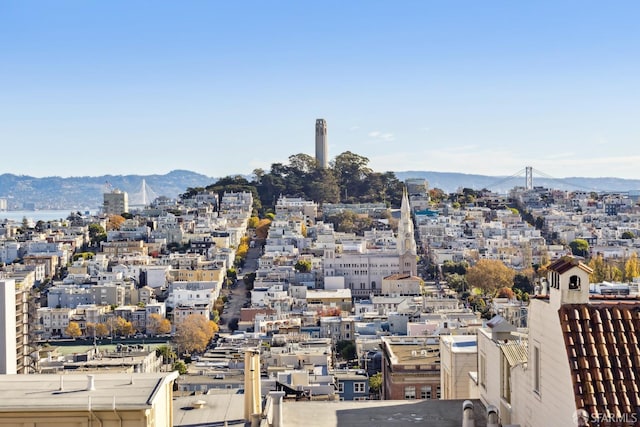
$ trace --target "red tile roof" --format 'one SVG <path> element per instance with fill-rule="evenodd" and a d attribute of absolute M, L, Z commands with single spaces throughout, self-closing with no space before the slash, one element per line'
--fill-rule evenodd
<path fill-rule="evenodd" d="M 640 406 L 640 301 L 605 301 L 588 304 L 573 304 L 563 305 L 559 311 L 560 321 L 571 372 L 576 405 L 576 409 L 585 409 L 593 419 L 604 420 L 599 426 L 634 426 Z M 624 420 L 618 424 L 611 420 Z"/>
<path fill-rule="evenodd" d="M 547 268 L 549 270 L 555 271 L 561 274 L 569 270 L 574 267 L 577 267 L 583 270 L 589 274 L 590 274 L 594 271 L 590 267 L 580 261 L 580 259 L 573 256 L 568 255 L 562 257 L 550 264 Z"/>

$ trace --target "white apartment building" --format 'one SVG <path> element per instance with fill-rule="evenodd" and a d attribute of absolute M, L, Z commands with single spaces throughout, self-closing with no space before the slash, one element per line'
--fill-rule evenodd
<path fill-rule="evenodd" d="M 440 335 L 440 356 L 441 362 L 440 369 L 441 379 L 440 379 L 442 391 L 441 399 L 477 399 L 478 395 L 477 382 L 476 383 L 478 354 L 477 337 L 474 335 Z"/>

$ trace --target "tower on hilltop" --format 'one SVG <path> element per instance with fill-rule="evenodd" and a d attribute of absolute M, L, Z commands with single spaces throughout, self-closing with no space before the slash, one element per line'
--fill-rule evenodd
<path fill-rule="evenodd" d="M 321 167 L 326 169 L 328 166 L 328 157 L 327 134 L 327 125 L 325 119 L 317 119 L 315 129 L 315 156 L 317 164 Z"/>

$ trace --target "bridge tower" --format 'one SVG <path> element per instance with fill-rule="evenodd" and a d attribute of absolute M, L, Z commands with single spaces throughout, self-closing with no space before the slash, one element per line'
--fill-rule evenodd
<path fill-rule="evenodd" d="M 526 190 L 532 190 L 533 188 L 533 169 L 530 165 L 525 168 L 525 176 L 526 174 L 525 181 L 525 186 Z"/>

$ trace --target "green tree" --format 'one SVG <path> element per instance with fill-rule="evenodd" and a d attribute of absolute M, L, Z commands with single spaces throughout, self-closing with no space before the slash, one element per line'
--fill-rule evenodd
<path fill-rule="evenodd" d="M 368 166 L 369 159 L 348 151 L 342 153 L 337 156 L 332 163 L 332 168 L 335 174 L 342 193 L 341 196 L 344 203 L 357 202 L 365 189 L 364 183 L 366 178 L 372 171 Z"/>
<path fill-rule="evenodd" d="M 380 391 L 381 391 L 383 382 L 382 378 L 382 374 L 383 373 L 379 372 L 370 377 L 369 380 L 369 386 L 370 392 L 375 393 L 373 394 L 379 395 Z"/>
<path fill-rule="evenodd" d="M 633 239 L 636 237 L 634 233 L 630 231 L 624 231 L 621 236 L 622 239 Z"/>
<path fill-rule="evenodd" d="M 587 241 L 583 239 L 576 239 L 569 243 L 569 247 L 571 248 L 573 255 L 584 257 L 587 257 L 589 252 L 589 245 Z"/>
<path fill-rule="evenodd" d="M 162 356 L 163 360 L 165 364 L 171 362 L 169 361 L 174 360 L 178 357 L 177 356 L 172 346 L 168 345 L 160 345 L 162 346 L 158 346 L 155 350 L 157 358 L 158 357 Z"/>
<path fill-rule="evenodd" d="M 529 276 L 521 272 L 517 272 L 514 277 L 513 290 L 519 290 L 522 292 L 530 294 L 534 291 L 534 287 Z"/>
<path fill-rule="evenodd" d="M 254 272 L 250 272 L 252 273 L 246 274 L 243 276 L 243 280 L 248 291 L 253 289 L 254 284 L 256 277 L 256 273 Z"/>
<path fill-rule="evenodd" d="M 299 272 L 307 273 L 311 271 L 312 265 L 312 264 L 310 260 L 298 260 L 294 266 L 295 270 Z"/>
<path fill-rule="evenodd" d="M 336 351 L 340 356 L 344 360 L 352 360 L 356 358 L 356 347 L 354 341 L 345 340 L 341 340 L 336 343 Z"/>
<path fill-rule="evenodd" d="M 179 374 L 182 375 L 186 374 L 188 371 L 187 365 L 181 360 L 177 360 L 173 363 L 172 367 L 173 371 L 178 371 Z"/>
<path fill-rule="evenodd" d="M 467 280 L 465 276 L 457 273 L 454 273 L 445 275 L 445 279 L 447 283 L 451 288 L 457 292 L 462 292 L 467 289 L 468 289 L 468 285 Z"/>

